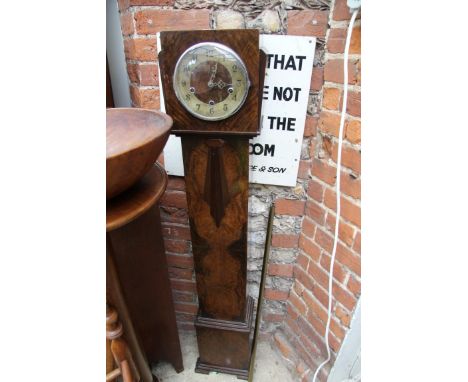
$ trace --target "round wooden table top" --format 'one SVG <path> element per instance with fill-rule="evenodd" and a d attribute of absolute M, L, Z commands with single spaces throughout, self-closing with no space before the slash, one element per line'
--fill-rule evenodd
<path fill-rule="evenodd" d="M 117 196 L 111 199 L 107 200 L 106 209 L 106 231 L 111 231 L 121 227 L 137 218 L 144 213 L 160 199 L 166 189 L 168 180 L 166 172 L 157 162 L 153 167 L 144 177 L 128 190 Z"/>

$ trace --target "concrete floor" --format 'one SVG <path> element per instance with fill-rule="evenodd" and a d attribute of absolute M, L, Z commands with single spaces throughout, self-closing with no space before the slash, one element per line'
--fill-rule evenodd
<path fill-rule="evenodd" d="M 198 351 L 195 332 L 180 332 L 180 338 L 182 350 L 184 366 L 184 371 L 178 375 L 169 363 L 160 363 L 154 367 L 152 371 L 158 378 L 160 382 L 237 382 L 242 381 L 233 376 L 225 374 L 211 373 L 209 375 L 199 374 L 194 372 L 196 361 L 198 357 Z M 255 363 L 254 382 L 292 382 L 294 380 L 289 371 L 287 370 L 280 357 L 271 347 L 269 342 L 258 342 Z"/>

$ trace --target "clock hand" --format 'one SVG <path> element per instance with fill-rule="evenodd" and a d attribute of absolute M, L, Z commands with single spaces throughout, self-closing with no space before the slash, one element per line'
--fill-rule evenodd
<path fill-rule="evenodd" d="M 214 86 L 216 86 L 220 89 L 222 89 L 227 86 L 232 86 L 232 84 L 228 84 L 224 82 L 224 81 L 220 79 L 219 81 L 212 84 Z"/>
<path fill-rule="evenodd" d="M 213 81 L 216 76 L 217 70 L 217 61 L 214 67 L 211 67 L 211 73 L 210 78 L 207 85 L 208 85 L 209 88 L 212 88 L 214 85 Z"/>

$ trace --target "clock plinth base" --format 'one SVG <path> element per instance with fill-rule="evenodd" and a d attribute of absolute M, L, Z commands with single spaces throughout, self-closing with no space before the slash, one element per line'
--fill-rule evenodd
<path fill-rule="evenodd" d="M 245 319 L 242 321 L 231 321 L 207 318 L 200 315 L 197 316 L 195 323 L 199 353 L 199 357 L 196 365 L 195 372 L 207 374 L 210 372 L 216 372 L 236 375 L 239 379 L 243 379 L 247 380 L 249 371 L 251 354 L 251 343 L 250 339 L 253 326 L 252 324 L 253 318 L 254 303 L 253 299 L 249 296 L 247 302 Z"/>

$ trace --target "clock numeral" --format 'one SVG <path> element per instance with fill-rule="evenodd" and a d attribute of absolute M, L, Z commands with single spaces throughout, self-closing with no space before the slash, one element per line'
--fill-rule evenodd
<path fill-rule="evenodd" d="M 201 104 L 200 106 L 200 104 L 196 104 L 197 110 L 198 112 L 200 109 Z"/>
<path fill-rule="evenodd" d="M 233 100 L 237 100 L 237 93 L 233 94 L 232 98 Z"/>
<path fill-rule="evenodd" d="M 209 110 L 209 114 L 212 115 L 214 114 L 214 108 L 210 108 Z"/>
<path fill-rule="evenodd" d="M 232 67 L 232 71 L 235 72 L 237 72 L 237 65 L 234 64 Z"/>
<path fill-rule="evenodd" d="M 189 101 L 191 97 L 190 94 L 186 94 L 185 97 L 187 101 Z"/>
<path fill-rule="evenodd" d="M 228 105 L 226 104 L 223 105 L 223 110 L 226 111 L 228 110 Z"/>
<path fill-rule="evenodd" d="M 187 84 L 185 80 L 181 82 L 181 85 L 185 87 Z"/>
<path fill-rule="evenodd" d="M 242 80 L 238 79 L 237 81 L 239 85 L 241 84 Z"/>

